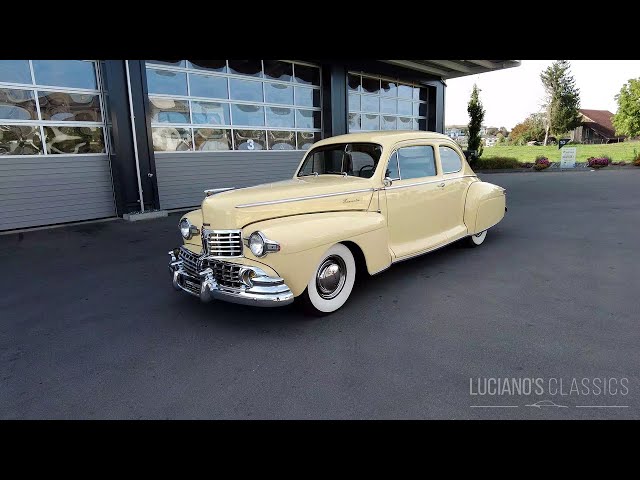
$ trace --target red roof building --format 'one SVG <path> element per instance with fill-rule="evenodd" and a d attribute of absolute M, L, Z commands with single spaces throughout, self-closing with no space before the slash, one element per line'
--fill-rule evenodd
<path fill-rule="evenodd" d="M 607 110 L 579 109 L 580 113 L 582 117 L 583 121 L 582 125 L 576 128 L 572 133 L 572 140 L 587 144 L 615 143 L 624 141 L 626 136 L 616 135 L 614 127 L 610 118 L 615 114 Z"/>

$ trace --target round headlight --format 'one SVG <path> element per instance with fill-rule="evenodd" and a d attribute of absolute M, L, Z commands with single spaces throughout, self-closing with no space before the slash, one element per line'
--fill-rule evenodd
<path fill-rule="evenodd" d="M 249 247 L 251 251 L 256 257 L 260 257 L 265 255 L 265 244 L 264 239 L 259 232 L 254 232 L 249 238 Z"/>
<path fill-rule="evenodd" d="M 185 239 L 189 239 L 191 236 L 191 225 L 188 219 L 184 218 L 180 221 L 179 226 L 181 234 Z"/>

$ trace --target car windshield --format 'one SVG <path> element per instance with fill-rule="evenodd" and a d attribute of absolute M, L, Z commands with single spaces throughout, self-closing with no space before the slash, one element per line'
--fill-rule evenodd
<path fill-rule="evenodd" d="M 353 176 L 364 178 L 370 178 L 374 173 L 382 152 L 382 146 L 372 143 L 343 143 L 317 147 L 311 150 L 307 156 L 298 173 L 298 177 L 312 175 L 326 175 L 333 174 Z"/>

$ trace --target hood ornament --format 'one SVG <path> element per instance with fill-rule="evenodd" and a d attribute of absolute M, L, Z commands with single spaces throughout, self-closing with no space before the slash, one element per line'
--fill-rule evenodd
<path fill-rule="evenodd" d="M 235 189 L 237 187 L 227 187 L 225 188 L 220 188 L 210 189 L 204 190 L 204 192 L 207 197 L 226 191 Z"/>

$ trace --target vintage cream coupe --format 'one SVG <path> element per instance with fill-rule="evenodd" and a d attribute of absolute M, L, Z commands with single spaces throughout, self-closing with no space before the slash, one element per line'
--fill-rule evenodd
<path fill-rule="evenodd" d="M 482 245 L 488 230 L 503 218 L 506 210 L 505 189 L 478 179 L 467 163 L 459 146 L 448 137 L 437 133 L 412 131 L 390 131 L 341 135 L 319 141 L 308 151 L 291 179 L 247 188 L 207 190 L 200 209 L 186 213 L 178 223 L 185 244 L 169 252 L 173 286 L 207 301 L 214 299 L 257 306 L 277 306 L 291 303 L 295 298 L 312 313 L 327 314 L 342 307 L 351 293 L 356 275 L 380 273 L 393 264 L 434 250 L 462 238 L 471 246 Z"/>

